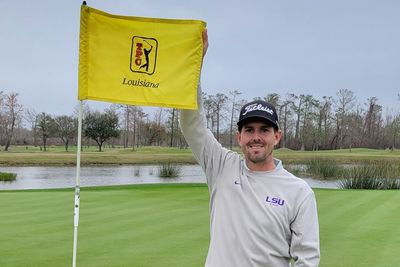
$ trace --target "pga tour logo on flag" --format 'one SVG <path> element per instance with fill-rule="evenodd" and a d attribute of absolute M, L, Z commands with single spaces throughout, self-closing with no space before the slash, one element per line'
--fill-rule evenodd
<path fill-rule="evenodd" d="M 158 43 L 156 39 L 152 38 L 142 37 L 138 36 L 134 36 L 132 39 L 131 56 L 130 63 L 130 68 L 132 72 L 144 73 L 150 75 L 151 75 L 155 72 L 156 64 L 157 53 Z"/>

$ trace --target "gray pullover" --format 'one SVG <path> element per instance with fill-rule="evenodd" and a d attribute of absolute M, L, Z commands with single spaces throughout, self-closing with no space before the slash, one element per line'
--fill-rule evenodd
<path fill-rule="evenodd" d="M 181 125 L 182 131 L 195 156 L 205 173 L 210 194 L 210 243 L 205 267 L 275 267 L 302 266 L 307 267 L 318 266 L 320 257 L 319 246 L 319 230 L 316 203 L 314 194 L 308 184 L 285 170 L 279 160 L 275 159 L 276 166 L 274 170 L 261 172 L 251 171 L 246 165 L 242 156 L 222 147 L 207 128 L 204 114 L 200 106 L 199 111 L 191 110 L 181 110 Z"/>

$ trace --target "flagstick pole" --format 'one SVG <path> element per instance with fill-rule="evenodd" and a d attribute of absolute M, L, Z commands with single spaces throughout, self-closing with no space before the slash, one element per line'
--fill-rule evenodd
<path fill-rule="evenodd" d="M 80 179 L 81 147 L 82 125 L 82 118 L 83 102 L 81 99 L 79 102 L 78 129 L 77 151 L 76 174 L 75 194 L 74 213 L 74 228 L 73 251 L 73 262 L 71 266 L 76 267 L 76 258 L 77 250 L 78 232 L 79 216 L 80 198 Z"/>

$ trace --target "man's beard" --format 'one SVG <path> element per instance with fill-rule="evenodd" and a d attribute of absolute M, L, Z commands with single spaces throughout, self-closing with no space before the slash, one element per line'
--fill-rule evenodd
<path fill-rule="evenodd" d="M 273 148 L 270 148 L 270 146 L 266 144 L 263 144 L 262 143 L 263 147 L 263 150 L 260 151 L 260 153 L 255 154 L 253 150 L 253 153 L 251 150 L 253 149 L 249 148 L 248 148 L 247 159 L 251 162 L 255 164 L 262 163 L 266 161 L 267 159 L 272 153 Z M 255 143 L 248 145 L 248 147 L 252 145 L 255 144 L 253 145 L 261 144 L 257 142 L 258 143 Z"/>

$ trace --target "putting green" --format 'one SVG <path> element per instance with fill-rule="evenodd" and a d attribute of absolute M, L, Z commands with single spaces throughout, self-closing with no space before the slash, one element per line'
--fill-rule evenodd
<path fill-rule="evenodd" d="M 117 266 L 203 266 L 207 251 L 209 239 L 208 208 L 208 193 L 205 185 L 173 185 L 149 185 L 96 188 L 83 188 L 81 192 L 81 217 L 80 217 L 77 265 L 86 267 Z M 376 191 L 328 190 L 316 189 L 316 193 L 319 211 L 321 237 L 322 267 L 389 266 L 400 266 L 396 256 L 400 248 L 400 191 Z M 73 214 L 73 190 L 32 190 L 28 191 L 0 191 L 0 266 L 4 267 L 39 266 L 72 266 Z"/>

